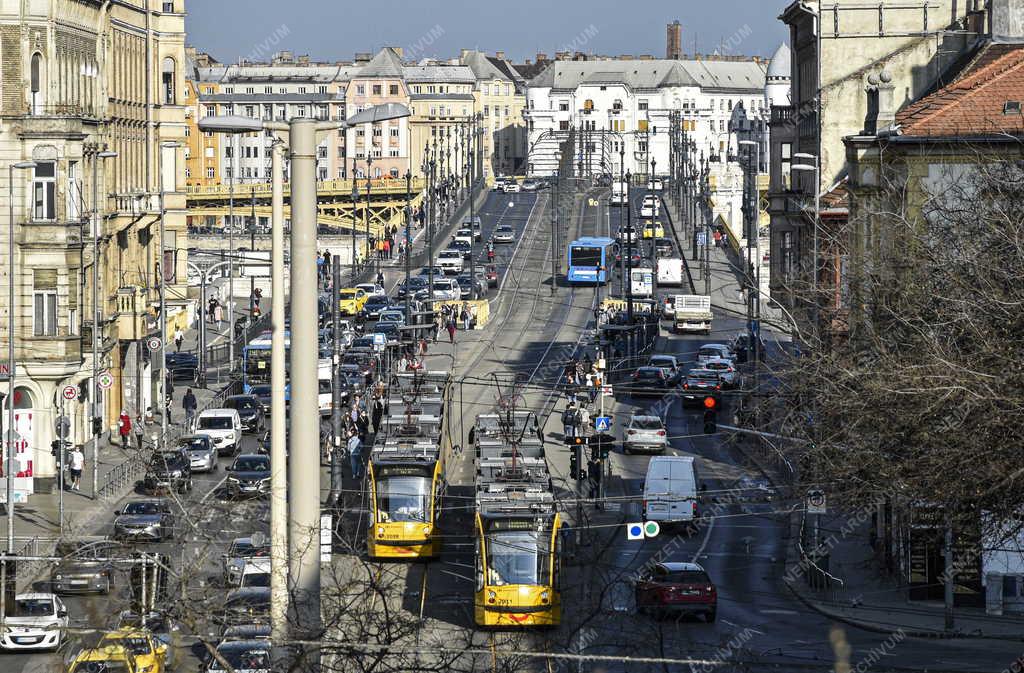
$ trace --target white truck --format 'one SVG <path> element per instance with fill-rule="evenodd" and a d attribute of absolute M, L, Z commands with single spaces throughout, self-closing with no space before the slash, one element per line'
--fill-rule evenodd
<path fill-rule="evenodd" d="M 657 281 L 660 286 L 681 286 L 683 282 L 683 260 L 679 258 L 659 258 L 657 261 Z"/>
<path fill-rule="evenodd" d="M 626 205 L 628 190 L 626 181 L 616 179 L 612 182 L 611 195 L 609 201 L 610 205 Z"/>
<path fill-rule="evenodd" d="M 651 298 L 654 294 L 654 273 L 652 269 L 648 268 L 634 268 L 631 272 L 631 292 L 633 297 L 646 298 Z"/>
<path fill-rule="evenodd" d="M 677 333 L 686 332 L 702 332 L 710 335 L 713 318 L 710 296 L 702 295 L 676 295 L 674 303 L 674 328 Z"/>

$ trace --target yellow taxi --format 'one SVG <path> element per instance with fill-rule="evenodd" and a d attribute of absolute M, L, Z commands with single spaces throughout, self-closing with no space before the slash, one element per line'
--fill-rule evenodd
<path fill-rule="evenodd" d="M 110 647 L 123 649 L 130 653 L 134 659 L 138 670 L 148 673 L 164 673 L 168 668 L 168 645 L 155 637 L 148 630 L 131 627 L 124 627 L 107 633 L 99 641 L 99 648 Z"/>
<path fill-rule="evenodd" d="M 643 239 L 660 238 L 665 236 L 663 224 L 660 222 L 654 221 L 656 222 L 648 222 L 643 225 Z"/>
<path fill-rule="evenodd" d="M 357 316 L 367 302 L 369 296 L 362 288 L 344 288 L 339 290 L 338 294 L 339 298 L 339 311 L 342 315 Z"/>
<path fill-rule="evenodd" d="M 68 673 L 150 673 L 143 665 L 139 663 L 129 650 L 120 645 L 102 645 L 95 648 L 84 649 L 77 654 L 67 669 Z"/>

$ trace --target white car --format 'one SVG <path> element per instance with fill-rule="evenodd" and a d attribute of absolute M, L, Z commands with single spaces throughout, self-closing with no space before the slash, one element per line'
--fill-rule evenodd
<path fill-rule="evenodd" d="M 657 217 L 660 213 L 660 209 L 659 204 L 656 202 L 644 202 L 640 209 L 640 216 L 643 218 L 652 218 Z"/>
<path fill-rule="evenodd" d="M 474 235 L 471 229 L 467 228 L 459 229 L 454 235 L 453 240 L 456 242 L 464 242 L 467 244 L 472 245 L 474 241 Z"/>
<path fill-rule="evenodd" d="M 696 361 L 698 366 L 702 366 L 711 359 L 720 358 L 733 361 L 734 357 L 728 345 L 723 344 L 719 344 L 704 344 L 698 349 Z"/>
<path fill-rule="evenodd" d="M 38 650 L 49 649 L 56 650 L 61 644 L 69 623 L 67 608 L 59 597 L 51 593 L 26 593 L 15 596 L 15 609 L 6 616 L 6 626 L 0 636 L 0 648 L 7 650 Z"/>
<path fill-rule="evenodd" d="M 505 183 L 504 188 L 505 193 L 521 193 L 521 187 L 519 183 L 513 180 Z"/>
<path fill-rule="evenodd" d="M 454 275 L 462 272 L 463 268 L 463 255 L 461 251 L 456 249 L 447 249 L 440 252 L 437 257 L 437 266 L 441 268 L 446 275 Z"/>
<path fill-rule="evenodd" d="M 515 230 L 510 226 L 506 225 L 498 226 L 492 236 L 493 243 L 512 243 L 515 239 Z"/>
<path fill-rule="evenodd" d="M 640 451 L 655 453 L 663 453 L 668 445 L 667 432 L 661 418 L 657 416 L 643 415 L 633 415 L 628 422 L 623 439 L 623 451 L 627 454 Z"/>
<path fill-rule="evenodd" d="M 435 279 L 432 291 L 432 295 L 435 300 L 448 301 L 458 301 L 461 297 L 461 288 L 455 279 L 444 278 L 446 279 Z"/>
<path fill-rule="evenodd" d="M 716 371 L 721 379 L 723 388 L 732 389 L 738 388 L 741 380 L 739 373 L 732 360 L 724 358 L 710 358 L 702 365 L 706 369 Z"/>
<path fill-rule="evenodd" d="M 369 296 L 386 296 L 386 291 L 382 286 L 374 283 L 363 283 L 355 286 L 355 287 L 364 291 Z"/>
<path fill-rule="evenodd" d="M 237 410 L 224 408 L 203 410 L 196 419 L 194 429 L 194 434 L 202 434 L 210 437 L 219 455 L 234 455 L 241 446 L 242 434 L 242 426 L 240 417 Z"/>

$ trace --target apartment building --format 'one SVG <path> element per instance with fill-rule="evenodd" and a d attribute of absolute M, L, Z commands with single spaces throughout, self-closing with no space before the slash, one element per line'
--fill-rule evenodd
<path fill-rule="evenodd" d="M 475 109 L 475 95 L 476 78 L 471 67 L 443 62 L 403 67 L 403 75 L 410 92 L 411 169 L 414 175 L 420 176 L 427 161 L 434 161 L 436 178 L 443 179 L 448 175 L 464 182 L 468 161 L 469 130 Z"/>
<path fill-rule="evenodd" d="M 10 307 L 6 291 L 0 299 L 0 351 L 14 339 L 16 376 L 0 386 L 15 409 L 18 439 L 15 456 L 26 491 L 54 479 L 57 470 L 49 448 L 60 411 L 71 421 L 70 440 L 83 444 L 89 438 L 88 404 L 83 401 L 96 371 L 105 374 L 99 400 L 103 429 L 109 430 L 121 410 L 144 415 L 153 400 L 152 356 L 144 342 L 157 333 L 157 311 L 164 309 L 172 325 L 190 320 L 193 308 L 186 295 L 186 242 L 184 186 L 177 176 L 185 153 L 184 1 L 123 0 L 118 3 L 38 1 L 0 4 L 0 50 L 4 54 L 0 83 L 0 181 L 12 197 L 14 223 L 8 222 L 8 208 L 2 208 L 3 228 L 14 225 L 14 249 L 3 246 L 0 256 L 4 286 L 13 281 L 16 305 Z M 84 395 L 60 405 L 62 387 L 79 386 Z M 8 183 L 10 165 L 32 161 L 35 168 L 16 168 Z M 159 285 L 166 284 L 167 307 L 159 306 Z M 162 216 L 165 230 L 163 258 L 159 233 Z M 98 359 L 91 357 L 94 332 L 98 343 Z M 102 151 L 118 152 L 116 157 L 100 158 Z"/>
<path fill-rule="evenodd" d="M 480 114 L 479 135 L 482 150 L 483 176 L 508 175 L 524 172 L 526 167 L 527 141 L 526 124 L 523 112 L 526 102 L 525 82 L 499 52 L 495 57 L 489 57 L 481 51 L 462 50 L 459 61 L 472 70 L 476 79 L 474 94 L 476 112 Z"/>
<path fill-rule="evenodd" d="M 409 128 L 411 122 L 407 117 L 378 124 L 365 124 L 346 130 L 346 143 L 349 148 L 355 176 L 377 178 L 387 177 L 396 178 L 403 176 L 410 167 L 411 154 Z M 398 103 L 408 107 L 411 103 L 408 87 L 404 79 L 404 66 L 399 48 L 384 47 L 373 58 L 353 72 L 344 97 L 347 115 L 352 115 L 375 106 L 390 103 Z"/>

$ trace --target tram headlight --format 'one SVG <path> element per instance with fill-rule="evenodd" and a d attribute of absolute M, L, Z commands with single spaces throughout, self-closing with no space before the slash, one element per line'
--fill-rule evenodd
<path fill-rule="evenodd" d="M 431 524 L 424 524 L 422 527 L 422 535 L 427 536 L 431 535 L 433 529 Z"/>
<path fill-rule="evenodd" d="M 383 538 L 385 534 L 385 529 L 383 526 L 379 526 L 377 530 L 377 533 L 379 538 Z"/>
<path fill-rule="evenodd" d="M 495 591 L 491 590 L 488 590 L 488 602 L 493 604 L 496 600 L 497 595 Z"/>
<path fill-rule="evenodd" d="M 541 603 L 545 604 L 549 603 L 550 598 L 550 594 L 549 591 L 545 590 L 540 595 L 540 599 Z"/>

